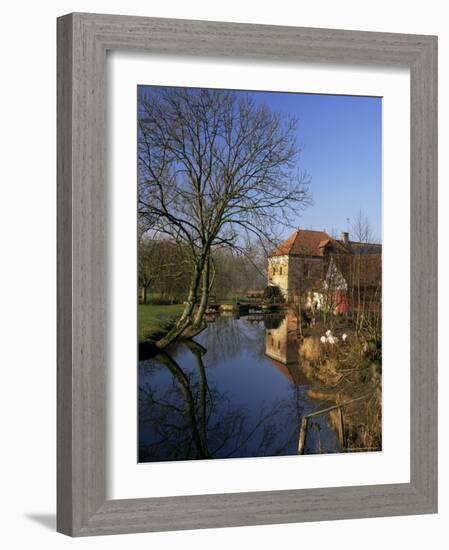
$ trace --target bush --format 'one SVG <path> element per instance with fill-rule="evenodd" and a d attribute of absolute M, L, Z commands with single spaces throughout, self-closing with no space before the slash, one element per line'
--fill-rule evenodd
<path fill-rule="evenodd" d="M 277 302 L 281 302 L 285 299 L 283 299 L 283 295 L 281 289 L 276 285 L 270 285 L 265 288 L 264 293 L 264 299 L 272 303 Z"/>

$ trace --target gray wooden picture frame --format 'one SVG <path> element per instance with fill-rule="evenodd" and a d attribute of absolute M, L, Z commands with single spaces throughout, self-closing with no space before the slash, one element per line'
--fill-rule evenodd
<path fill-rule="evenodd" d="M 430 513 L 437 512 L 437 37 L 429 36 L 271 26 L 75 13 L 58 18 L 58 417 L 57 530 L 74 536 L 221 527 Z M 287 61 L 302 61 L 399 66 L 409 67 L 411 76 L 411 410 L 411 483 L 377 485 L 117 500 L 106 500 L 106 459 L 107 295 L 107 253 L 106 102 L 106 54 L 107 50 L 132 50 L 146 53 Z"/>

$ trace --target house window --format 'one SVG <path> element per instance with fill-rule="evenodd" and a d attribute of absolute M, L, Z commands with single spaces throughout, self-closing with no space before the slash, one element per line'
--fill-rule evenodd
<path fill-rule="evenodd" d="M 279 351 L 280 348 L 280 341 L 279 339 L 277 345 Z"/>
<path fill-rule="evenodd" d="M 282 267 L 280 267 L 280 269 L 279 274 L 282 275 Z"/>

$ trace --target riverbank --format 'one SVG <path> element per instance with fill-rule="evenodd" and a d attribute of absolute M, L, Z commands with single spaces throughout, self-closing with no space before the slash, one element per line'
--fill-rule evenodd
<path fill-rule="evenodd" d="M 182 304 L 164 305 L 140 304 L 138 307 L 138 332 L 139 344 L 150 341 L 155 341 L 164 336 L 175 323 L 180 316 L 184 307 Z"/>
<path fill-rule="evenodd" d="M 307 392 L 311 399 L 318 398 L 332 405 L 347 404 L 340 410 L 335 410 L 329 413 L 330 423 L 336 430 L 343 421 L 344 450 L 349 451 L 378 451 L 382 449 L 382 379 L 381 342 L 370 334 L 358 334 L 354 331 L 348 331 L 344 342 L 339 333 L 335 344 L 325 343 L 317 336 L 306 336 L 299 347 L 299 353 L 301 368 L 311 385 Z"/>

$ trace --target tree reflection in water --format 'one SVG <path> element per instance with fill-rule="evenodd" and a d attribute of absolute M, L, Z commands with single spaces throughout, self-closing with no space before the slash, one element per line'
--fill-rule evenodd
<path fill-rule="evenodd" d="M 198 338 L 198 342 L 188 341 L 174 346 L 169 350 L 139 364 L 139 462 L 146 462 L 220 458 L 296 455 L 301 417 L 317 407 L 306 395 L 308 386 L 297 365 L 283 365 L 267 355 L 267 336 L 272 330 L 280 335 L 285 333 L 283 317 L 254 315 L 240 319 L 217 317 Z M 320 435 L 331 451 L 329 434 L 326 430 Z"/>
<path fill-rule="evenodd" d="M 166 368 L 171 374 L 171 383 L 161 392 L 158 387 L 150 382 L 145 382 L 141 385 L 139 409 L 141 430 L 148 432 L 145 428 L 150 428 L 152 440 L 140 445 L 139 459 L 141 462 L 158 461 L 276 455 L 282 454 L 297 441 L 297 428 L 300 419 L 296 418 L 295 422 L 290 424 L 290 431 L 285 427 L 280 434 L 278 428 L 290 414 L 291 400 L 278 400 L 268 408 L 263 408 L 255 418 L 245 406 L 235 406 L 231 395 L 208 383 L 203 357 L 206 352 L 205 348 L 194 342 L 186 342 L 184 345 L 188 348 L 194 360 L 195 369 L 182 369 L 172 356 L 166 353 L 161 353 L 154 358 L 156 362 Z"/>

